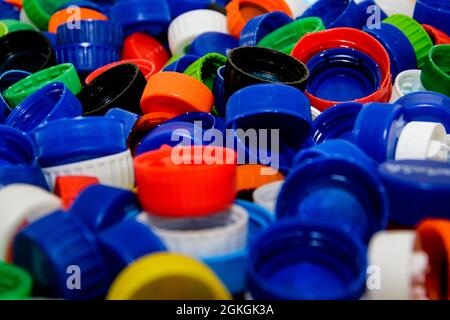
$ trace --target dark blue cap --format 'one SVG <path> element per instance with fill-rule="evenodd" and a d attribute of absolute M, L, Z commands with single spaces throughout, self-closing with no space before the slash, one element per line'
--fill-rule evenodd
<path fill-rule="evenodd" d="M 212 91 L 214 96 L 215 108 L 219 116 L 225 116 L 226 112 L 226 107 L 227 99 L 225 94 L 224 85 L 224 75 L 225 67 L 227 66 L 222 66 L 217 69 L 217 73 L 213 83 L 213 87 Z"/>
<path fill-rule="evenodd" d="M 187 53 L 192 55 L 203 56 L 209 53 L 218 53 L 226 56 L 229 50 L 239 46 L 239 41 L 233 37 L 228 34 L 217 32 L 207 32 L 198 36 L 191 44 L 188 49 Z"/>
<path fill-rule="evenodd" d="M 9 70 L 0 75 L 0 123 L 4 123 L 4 122 L 9 114 L 11 109 L 8 103 L 6 102 L 1 93 L 14 84 L 20 80 L 32 74 L 26 71 L 18 70 Z"/>
<path fill-rule="evenodd" d="M 376 28 L 370 29 L 365 26 L 363 30 L 371 35 L 379 41 L 384 47 L 389 54 L 392 78 L 395 79 L 398 74 L 404 70 L 417 69 L 417 61 L 414 48 L 409 40 L 403 32 L 394 25 L 386 23 L 379 23 Z"/>
<path fill-rule="evenodd" d="M 388 159 L 394 159 L 396 145 L 401 131 L 405 125 L 404 108 L 400 105 L 396 104 L 378 103 L 373 102 L 365 105 L 360 112 L 356 120 L 353 132 L 355 143 L 371 157 L 377 161 L 382 162 Z"/>
<path fill-rule="evenodd" d="M 450 216 L 450 207 L 448 204 L 450 197 L 450 163 L 445 163 L 432 161 L 410 160 L 402 160 L 400 161 L 389 161 L 384 163 L 379 166 L 379 173 L 388 193 L 392 220 L 398 223 L 409 226 L 415 226 L 420 220 L 431 217 L 448 219 Z"/>
<path fill-rule="evenodd" d="M 159 126 L 148 133 L 141 141 L 136 150 L 136 155 L 138 155 L 148 151 L 159 149 L 162 145 L 176 146 L 177 145 L 189 146 L 196 145 L 203 145 L 203 140 L 204 130 L 191 123 L 185 122 L 173 122 L 169 123 L 166 123 Z"/>
<path fill-rule="evenodd" d="M 120 48 L 122 47 L 123 39 L 123 32 L 121 26 L 111 21 L 95 20 L 82 20 L 78 22 L 80 27 L 74 28 L 69 24 L 64 23 L 59 26 L 57 30 L 57 37 L 58 45 L 67 45 L 87 42 L 96 45 L 105 45 Z"/>
<path fill-rule="evenodd" d="M 309 136 L 312 122 L 311 118 L 310 103 L 307 97 L 300 90 L 290 86 L 282 84 L 259 84 L 246 87 L 236 92 L 229 98 L 226 108 L 226 122 L 227 128 L 236 129 L 280 129 L 280 140 L 295 149 L 302 145 Z"/>
<path fill-rule="evenodd" d="M 167 0 L 169 1 L 171 13 L 173 18 L 174 18 L 186 12 L 199 9 L 207 9 L 213 1 L 214 0 Z"/>
<path fill-rule="evenodd" d="M 102 298 L 106 293 L 109 287 L 108 276 L 109 267 L 103 258 L 94 236 L 86 226 L 72 215 L 62 211 L 57 211 L 38 220 L 29 225 L 19 233 L 15 240 L 13 249 L 14 263 L 30 272 L 34 280 L 37 294 L 44 296 L 78 300 L 85 300 Z M 67 285 L 72 283 L 69 278 L 72 274 L 76 280 L 77 274 L 81 279 L 80 288 L 75 290 Z"/>
<path fill-rule="evenodd" d="M 359 235 L 364 241 L 368 241 L 373 234 L 387 226 L 389 212 L 386 193 L 381 181 L 375 172 L 376 168 L 372 160 L 359 149 L 348 141 L 336 139 L 312 147 L 296 157 L 297 165 L 288 176 L 279 194 L 276 207 L 276 214 L 278 219 L 292 217 L 307 221 L 312 221 L 326 223 L 332 225 L 338 225 Z"/>
<path fill-rule="evenodd" d="M 333 139 L 342 138 L 351 141 L 353 140 L 353 136 L 352 131 L 357 117 L 363 106 L 361 103 L 351 102 L 336 105 L 325 110 L 313 121 L 313 138 L 316 143 L 321 143 Z"/>
<path fill-rule="evenodd" d="M 76 198 L 69 211 L 73 215 L 82 221 L 90 229 L 94 232 L 102 231 L 128 218 L 133 218 L 138 215 L 140 211 L 140 207 L 135 193 L 127 190 L 103 185 L 93 185 L 84 189 Z"/>
<path fill-rule="evenodd" d="M 253 298 L 257 300 L 303 300 L 307 299 L 346 300 L 359 299 L 364 292 L 366 283 L 367 255 L 367 249 L 361 240 L 349 232 L 345 232 L 337 226 L 293 220 L 289 220 L 275 223 L 260 235 L 250 248 L 247 267 L 249 279 L 249 290 Z"/>
<path fill-rule="evenodd" d="M 82 74 L 92 73 L 91 72 L 103 66 L 119 60 L 119 51 L 116 47 L 86 43 L 77 43 L 79 44 L 63 45 L 57 46 L 55 49 L 58 63 L 72 63 L 78 72 Z"/>
<path fill-rule="evenodd" d="M 4 1 L 0 1 L 0 19 L 10 19 L 19 20 L 20 18 L 20 10 L 15 6 L 11 4 Z"/>
<path fill-rule="evenodd" d="M 190 123 L 195 124 L 200 127 L 204 130 L 213 129 L 217 129 L 221 131 L 225 131 L 225 120 L 210 113 L 202 112 L 187 112 L 187 113 L 177 116 L 165 122 L 167 123 L 178 122 L 186 122 Z"/>
<path fill-rule="evenodd" d="M 307 66 L 310 72 L 309 79 L 307 85 L 307 91 L 314 96 L 327 100 L 334 101 L 351 101 L 365 97 L 370 95 L 379 89 L 381 81 L 381 75 L 380 68 L 371 57 L 355 49 L 343 48 L 335 48 L 320 52 L 308 61 Z"/>
<path fill-rule="evenodd" d="M 31 139 L 24 133 L 19 130 L 9 126 L 5 125 L 0 125 L 0 158 L 1 162 L 5 163 L 14 164 L 22 164 L 31 165 L 35 162 L 36 153 L 34 145 Z"/>
<path fill-rule="evenodd" d="M 42 188 L 49 191 L 49 187 L 44 176 L 42 171 L 39 167 L 35 166 L 27 165 L 9 165 L 2 164 L 0 167 L 0 187 L 6 186 L 6 185 L 19 183 L 26 184 L 34 185 Z"/>
<path fill-rule="evenodd" d="M 109 12 L 111 20 L 121 25 L 126 35 L 142 31 L 154 36 L 158 35 L 165 31 L 169 25 L 172 19 L 169 4 L 167 0 L 155 0 L 151 1 L 141 0 L 130 0 L 126 1 L 120 1 L 111 6 Z"/>
<path fill-rule="evenodd" d="M 194 55 L 185 55 L 168 65 L 163 69 L 164 72 L 169 71 L 177 72 L 182 73 L 193 63 L 199 59 L 201 57 Z"/>
<path fill-rule="evenodd" d="M 128 138 L 136 122 L 139 120 L 140 116 L 132 112 L 119 108 L 111 108 L 106 112 L 105 116 L 113 119 L 120 120 L 124 125 L 124 127 L 125 137 Z"/>
<path fill-rule="evenodd" d="M 260 40 L 262 40 L 265 36 L 279 28 L 293 21 L 286 13 L 276 11 L 274 12 L 270 12 L 265 14 L 259 15 L 251 19 L 247 22 L 242 30 L 240 35 L 239 46 L 256 46 Z"/>
<path fill-rule="evenodd" d="M 417 21 L 422 24 L 428 24 L 450 35 L 450 3 L 446 0 L 417 0 L 415 6 L 413 17 Z"/>
<path fill-rule="evenodd" d="M 203 262 L 207 264 L 217 275 L 227 288 L 232 294 L 241 293 L 245 292 L 247 288 L 246 273 L 245 267 L 246 263 L 246 259 L 248 251 L 246 246 L 245 249 L 234 253 L 222 256 L 204 258 Z M 275 218 L 273 214 L 266 209 L 258 205 L 248 201 L 236 199 L 236 204 L 242 207 L 247 211 L 249 216 L 248 235 L 248 239 L 247 246 L 252 243 L 259 234 L 265 230 L 268 226 L 274 222 Z"/>
<path fill-rule="evenodd" d="M 50 121 L 61 118 L 70 118 L 82 115 L 82 107 L 80 102 L 66 86 L 60 82 L 55 82 L 47 85 L 34 92 L 13 109 L 7 119 L 5 124 L 19 129 L 24 132 L 28 132 L 32 131 L 41 124 Z"/>
<path fill-rule="evenodd" d="M 37 128 L 34 133 L 34 137 L 38 150 L 38 158 L 39 164 L 43 167 L 49 167 L 82 161 L 110 155 L 126 151 L 127 149 L 123 123 L 118 120 L 105 117 L 80 117 L 74 118 L 59 119 L 49 122 Z"/>
<path fill-rule="evenodd" d="M 109 268 L 110 278 L 112 280 L 129 264 L 135 260 L 145 255 L 161 251 L 166 251 L 166 247 L 159 238 L 152 231 L 149 227 L 133 219 L 120 222 L 103 231 L 98 234 L 98 242 L 104 258 Z"/>
<path fill-rule="evenodd" d="M 446 131 L 450 133 L 450 97 L 434 92 L 415 92 L 404 96 L 397 100 L 396 104 L 402 105 L 404 109 L 404 117 L 407 122 L 416 121 L 437 122 L 441 123 L 446 127 Z"/>
<path fill-rule="evenodd" d="M 365 16 L 360 8 L 355 3 L 353 0 L 318 0 L 307 9 L 300 18 L 309 17 L 320 17 L 327 29 L 338 27 L 349 27 L 359 29 L 365 24 Z"/>

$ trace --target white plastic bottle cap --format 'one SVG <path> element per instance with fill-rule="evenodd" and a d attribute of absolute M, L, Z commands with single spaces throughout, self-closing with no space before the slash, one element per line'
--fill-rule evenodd
<path fill-rule="evenodd" d="M 375 3 L 380 6 L 383 11 L 389 16 L 393 15 L 394 14 L 403 14 L 413 18 L 413 14 L 416 0 L 375 0 Z"/>
<path fill-rule="evenodd" d="M 8 256 L 8 250 L 16 234 L 21 227 L 56 210 L 62 208 L 61 200 L 56 196 L 41 188 L 32 185 L 22 184 L 11 184 L 0 189 L 0 260 L 6 260 Z"/>
<path fill-rule="evenodd" d="M 43 171 L 48 183 L 51 187 L 53 189 L 55 182 L 57 176 L 88 176 L 97 177 L 100 183 L 111 186 L 128 189 L 134 188 L 135 183 L 135 179 L 133 161 L 130 151 L 128 150 L 123 152 L 107 156 L 89 160 L 52 167 L 43 168 Z"/>
<path fill-rule="evenodd" d="M 294 18 L 297 18 L 301 16 L 310 6 L 316 2 L 318 1 L 316 0 L 285 0 L 286 4 L 288 5 L 292 12 Z"/>
<path fill-rule="evenodd" d="M 170 50 L 173 55 L 184 54 L 185 48 L 199 35 L 208 32 L 219 32 L 228 34 L 227 20 L 226 16 L 216 11 L 204 9 L 194 10 L 184 13 L 173 20 L 169 26 L 168 31 L 168 38 Z"/>
<path fill-rule="evenodd" d="M 414 121 L 407 124 L 406 125 L 401 132 L 397 143 L 395 155 L 395 160 L 409 159 L 418 160 L 433 160 L 445 162 L 448 161 L 448 155 L 450 148 L 445 128 L 441 123 L 429 122 L 422 122 Z"/>
<path fill-rule="evenodd" d="M 275 211 L 276 201 L 279 193 L 284 182 L 285 181 L 276 181 L 264 185 L 256 189 L 253 193 L 253 198 L 254 202 L 263 207 L 267 209 L 272 213 Z"/>
<path fill-rule="evenodd" d="M 322 113 L 319 110 L 314 107 L 311 106 L 311 112 L 312 120 L 314 120 Z"/>
<path fill-rule="evenodd" d="M 375 285 L 378 281 L 379 286 L 369 287 L 366 293 L 369 300 L 409 300 L 417 294 L 417 286 L 413 288 L 415 280 L 423 278 L 428 264 L 426 254 L 421 251 L 414 252 L 416 236 L 415 231 L 383 231 L 376 234 L 369 243 L 369 264 L 379 270 L 379 273 L 373 275 Z M 370 280 L 367 285 L 370 286 Z"/>
<path fill-rule="evenodd" d="M 137 219 L 142 222 L 146 220 L 153 230 L 162 240 L 170 251 L 186 254 L 198 258 L 221 256 L 237 252 L 244 249 L 247 243 L 248 224 L 249 216 L 247 211 L 242 207 L 238 205 L 233 205 L 230 209 L 224 212 L 214 214 L 206 217 L 186 219 L 170 219 L 153 216 L 146 213 L 147 219 L 142 215 Z"/>
<path fill-rule="evenodd" d="M 421 74 L 421 70 L 412 69 L 414 70 L 406 70 L 398 74 L 395 80 L 392 90 L 390 101 L 392 103 L 396 101 L 401 97 L 405 95 L 413 92 L 422 91 L 428 91 L 424 87 L 422 83 L 420 78 Z"/>

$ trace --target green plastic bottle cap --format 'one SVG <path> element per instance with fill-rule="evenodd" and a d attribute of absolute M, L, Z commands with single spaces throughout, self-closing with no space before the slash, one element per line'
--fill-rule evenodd
<path fill-rule="evenodd" d="M 2 262 L 0 262 L 0 300 L 10 300 L 25 299 L 31 296 L 32 283 L 32 279 L 30 275 L 24 270 L 20 268 L 13 265 Z"/>
<path fill-rule="evenodd" d="M 204 84 L 212 91 L 213 83 L 217 73 L 217 69 L 225 64 L 227 60 L 226 56 L 216 53 L 209 53 L 202 57 L 197 60 L 188 67 L 183 73 L 193 77 L 200 81 Z"/>
<path fill-rule="evenodd" d="M 446 95 L 450 97 L 450 44 L 443 44 L 435 46 L 430 50 L 422 71 L 421 75 L 421 79 L 422 83 L 427 90 L 438 92 Z"/>

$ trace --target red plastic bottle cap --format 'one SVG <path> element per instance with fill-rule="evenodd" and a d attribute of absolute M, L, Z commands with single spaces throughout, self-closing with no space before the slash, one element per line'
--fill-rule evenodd
<path fill-rule="evenodd" d="M 69 209 L 75 199 L 81 191 L 82 191 L 87 187 L 94 184 L 99 184 L 99 180 L 95 177 L 83 176 L 58 176 L 56 179 L 54 193 L 62 199 L 63 203 L 64 209 Z"/>
<path fill-rule="evenodd" d="M 144 33 L 133 33 L 124 40 L 122 55 L 122 60 L 137 59 L 145 59 L 150 61 L 154 64 L 155 68 L 155 72 L 159 72 L 167 62 L 170 58 L 169 54 L 162 44 L 152 37 Z"/>
<path fill-rule="evenodd" d="M 128 63 L 134 64 L 138 66 L 140 70 L 144 75 L 147 80 L 152 75 L 157 72 L 154 63 L 148 60 L 144 59 L 130 59 L 126 60 L 123 60 L 111 63 L 101 67 L 97 69 L 87 76 L 84 83 L 88 84 L 94 80 L 98 76 L 108 70 L 116 66 L 121 64 Z"/>
<path fill-rule="evenodd" d="M 380 88 L 375 92 L 370 95 L 353 101 L 362 103 L 375 102 L 388 102 L 390 98 L 392 89 L 392 78 L 390 70 L 390 62 L 388 53 L 385 49 L 374 37 L 362 31 L 351 28 L 333 28 L 326 30 L 307 34 L 298 41 L 291 54 L 293 56 L 306 64 L 313 56 L 322 51 L 334 48 L 352 48 L 362 52 L 373 58 L 380 68 L 382 78 Z M 314 107 L 322 111 L 334 105 L 342 102 L 331 101 L 318 98 L 307 92 L 305 92 Z"/>
<path fill-rule="evenodd" d="M 137 183 L 138 197 L 142 206 L 146 212 L 156 215 L 170 217 L 198 217 L 217 213 L 230 207 L 235 199 L 236 191 L 236 154 L 233 150 L 220 147 L 208 146 L 169 147 L 165 144 L 161 149 L 145 153 L 136 157 L 134 161 Z"/>
<path fill-rule="evenodd" d="M 426 31 L 428 33 L 432 40 L 434 45 L 445 44 L 450 44 L 450 36 L 448 35 L 444 32 L 432 26 L 426 24 L 422 24 L 422 26 Z"/>
<path fill-rule="evenodd" d="M 143 113 L 156 112 L 164 112 L 171 113 L 175 116 L 188 112 L 211 112 L 214 102 L 214 96 L 208 87 L 200 81 L 188 75 L 175 72 L 160 72 L 150 77 L 148 81 L 141 100 L 141 109 Z"/>

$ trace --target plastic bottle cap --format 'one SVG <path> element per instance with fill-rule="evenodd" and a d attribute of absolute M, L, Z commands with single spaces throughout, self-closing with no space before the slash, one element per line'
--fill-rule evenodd
<path fill-rule="evenodd" d="M 30 275 L 24 270 L 18 267 L 13 265 L 0 262 L 0 273 L 2 276 L 0 283 L 0 300 L 18 300 L 30 298 L 31 294 L 33 281 Z"/>
<path fill-rule="evenodd" d="M 190 76 L 175 72 L 161 72 L 150 77 L 145 88 L 141 101 L 141 108 L 143 113 L 156 112 L 166 112 L 171 113 L 175 116 L 188 112 L 193 111 L 210 112 L 214 102 L 214 98 L 208 87 L 198 80 Z"/>
<path fill-rule="evenodd" d="M 450 68 L 450 44 L 445 45 L 438 45 L 433 47 L 428 53 L 428 57 L 424 65 L 421 75 L 421 80 L 425 88 L 428 90 L 438 92 L 450 96 L 450 76 L 449 72 Z"/>
<path fill-rule="evenodd" d="M 111 63 L 101 67 L 97 69 L 90 74 L 86 77 L 85 82 L 87 84 L 91 83 L 94 79 L 103 73 L 112 68 L 118 65 L 125 64 L 135 64 L 139 69 L 146 79 L 147 81 L 151 75 L 157 72 L 156 67 L 150 60 L 142 59 L 126 59 L 128 60 L 123 60 L 116 62 Z"/>
<path fill-rule="evenodd" d="M 449 266 L 450 237 L 449 239 L 450 222 L 446 219 L 439 220 L 437 219 L 426 219 L 417 226 L 417 231 L 421 246 L 428 256 L 429 260 L 429 271 L 426 276 L 426 286 L 428 298 L 434 300 L 445 300 L 450 298 L 450 282 L 448 264 Z"/>
<path fill-rule="evenodd" d="M 417 0 L 414 9 L 414 19 L 423 24 L 429 24 L 439 29 L 448 34 L 450 34 L 450 27 L 447 22 L 449 21 L 450 17 L 450 6 L 447 1 L 421 0 Z"/>
<path fill-rule="evenodd" d="M 205 147 L 199 146 L 179 147 L 171 148 L 166 146 L 158 150 L 145 153 L 134 159 L 139 200 L 145 211 L 159 216 L 174 217 L 193 217 L 209 215 L 227 208 L 231 205 L 236 193 L 235 179 L 236 171 L 236 154 L 230 149 L 209 146 Z"/>
<path fill-rule="evenodd" d="M 69 209 L 77 196 L 86 188 L 91 185 L 100 183 L 96 177 L 80 176 L 58 176 L 55 181 L 54 193 L 62 199 L 64 209 Z"/>
<path fill-rule="evenodd" d="M 305 11 L 301 17 L 320 17 L 327 29 L 338 27 L 350 27 L 360 29 L 365 23 L 363 14 L 359 8 L 353 0 L 319 0 L 314 3 Z"/>
<path fill-rule="evenodd" d="M 15 236 L 24 226 L 45 216 L 61 208 L 62 204 L 59 198 L 43 189 L 38 187 L 24 184 L 13 184 L 2 187 L 0 191 L 0 198 L 2 205 L 0 211 L 0 260 L 11 261 L 10 251 Z"/>
<path fill-rule="evenodd" d="M 442 31 L 430 25 L 426 24 L 422 24 L 422 26 L 426 31 L 432 40 L 434 45 L 445 44 L 450 44 L 450 36 L 445 33 Z"/>
<path fill-rule="evenodd" d="M 49 185 L 53 188 L 57 176 L 77 176 L 82 175 L 96 177 L 102 184 L 125 189 L 130 189 L 134 187 L 134 173 L 132 156 L 129 150 L 103 157 L 56 166 L 43 168 L 43 171 Z"/>
<path fill-rule="evenodd" d="M 56 33 L 59 26 L 63 24 L 69 24 L 67 23 L 74 24 L 82 20 L 108 20 L 108 17 L 100 12 L 92 9 L 81 7 L 77 7 L 75 15 L 73 9 L 63 9 L 56 12 L 50 17 L 48 24 L 48 32 Z"/>
<path fill-rule="evenodd" d="M 257 47 L 239 47 L 230 51 L 224 74 L 224 85 L 226 97 L 230 97 L 235 92 L 250 85 L 265 83 L 280 83 L 289 85 L 304 91 L 309 74 L 308 68 L 301 62 L 288 55 L 272 49 Z"/>
<path fill-rule="evenodd" d="M 208 53 L 191 64 L 184 72 L 184 73 L 200 81 L 204 84 L 212 91 L 214 81 L 217 74 L 217 69 L 225 64 L 227 60 L 226 56 L 216 53 Z"/>
<path fill-rule="evenodd" d="M 411 159 L 422 160 L 433 160 L 447 162 L 449 157 L 450 148 L 449 141 L 445 128 L 442 124 L 431 122 L 418 122 L 414 121 L 408 123 L 403 129 L 399 137 L 396 148 L 395 156 L 395 160 Z"/>
<path fill-rule="evenodd" d="M 140 107 L 140 100 L 146 86 L 147 82 L 144 76 L 137 66 L 133 64 L 128 63 L 120 64 L 111 68 L 100 75 L 82 89 L 78 96 L 79 99 L 83 105 L 84 112 L 83 115 L 104 115 L 107 111 L 113 107 L 120 107 L 128 111 L 138 114 L 142 114 Z"/>
<path fill-rule="evenodd" d="M 108 294 L 107 299 L 112 300 L 121 300 L 125 299 L 136 300 L 165 300 L 170 299 L 177 300 L 181 299 L 198 300 L 216 299 L 225 300 L 231 299 L 230 294 L 212 271 L 202 263 L 192 258 L 177 254 L 171 253 L 157 253 L 140 258 L 122 271 L 113 283 Z M 165 290 L 160 290 L 160 288 L 165 288 Z"/>
<path fill-rule="evenodd" d="M 284 25 L 277 29 L 273 31 L 260 40 L 257 44 L 259 46 L 265 47 L 277 50 L 287 54 L 290 54 L 293 48 L 298 41 L 300 39 L 306 34 L 310 32 L 314 32 L 324 30 L 325 28 L 321 19 L 317 17 L 309 17 L 305 18 L 299 19 Z"/>
<path fill-rule="evenodd" d="M 170 50 L 173 55 L 184 53 L 187 46 L 199 35 L 208 32 L 219 32 L 228 34 L 227 21 L 225 16 L 218 12 L 211 10 L 205 10 L 202 9 L 198 10 L 194 10 L 186 12 L 175 18 L 170 24 L 168 30 L 168 38 Z"/>
<path fill-rule="evenodd" d="M 154 38 L 144 33 L 134 33 L 125 38 L 123 45 L 123 49 L 121 55 L 122 60 L 139 59 L 143 59 L 148 60 L 155 65 L 155 72 L 159 72 L 163 67 L 169 59 L 169 55 L 163 45 Z"/>
<path fill-rule="evenodd" d="M 252 190 L 256 189 L 261 186 L 271 182 L 279 181 L 284 179 L 284 175 L 280 172 L 275 171 L 273 168 L 267 166 L 256 164 L 245 164 L 237 166 L 237 176 L 236 187 L 238 192 L 241 191 Z"/>
<path fill-rule="evenodd" d="M 264 185 L 257 188 L 253 193 L 253 198 L 254 202 L 265 208 L 272 213 L 276 212 L 275 211 L 275 207 L 277 198 L 282 186 L 284 182 L 282 181 L 276 181 Z"/>
<path fill-rule="evenodd" d="M 249 217 L 247 211 L 239 205 L 234 205 L 229 209 L 215 213 L 206 217 L 199 217 L 191 219 L 167 219 L 149 215 L 148 222 L 158 237 L 160 237 L 170 251 L 177 252 L 198 258 L 220 256 L 232 254 L 244 249 L 247 243 L 248 221 Z"/>
<path fill-rule="evenodd" d="M 288 220 L 274 224 L 258 236 L 249 251 L 248 264 L 249 290 L 253 298 L 257 300 L 266 300 L 339 299 L 358 299 L 363 293 L 365 288 L 367 261 L 365 245 L 357 237 L 334 226 L 303 222 L 296 220 Z M 327 286 L 323 285 L 325 280 Z"/>
<path fill-rule="evenodd" d="M 397 14 L 387 17 L 383 22 L 391 24 L 398 28 L 406 35 L 413 46 L 416 56 L 417 64 L 420 69 L 423 68 L 428 52 L 432 48 L 433 44 L 431 39 L 427 33 L 417 21 L 405 15 L 400 14 Z"/>
<path fill-rule="evenodd" d="M 266 36 L 272 32 L 285 25 L 292 22 L 292 19 L 286 14 L 282 12 L 278 11 L 274 11 L 253 17 L 246 23 L 240 34 L 239 46 L 255 46 Z"/>
<path fill-rule="evenodd" d="M 10 163 L 14 165 L 21 164 L 31 165 L 34 164 L 35 156 L 36 152 L 32 141 L 26 134 L 15 128 L 5 125 L 0 125 L 0 158 L 4 164 L 5 162 Z"/>
<path fill-rule="evenodd" d="M 262 0 L 233 0 L 228 3 L 226 7 L 227 15 L 227 21 L 228 27 L 230 34 L 236 37 L 240 35 L 242 30 L 247 22 L 254 17 L 266 13 L 276 11 L 280 11 L 287 14 L 290 17 L 292 17 L 292 13 L 290 8 L 284 1 Z"/>
<path fill-rule="evenodd" d="M 422 71 L 420 70 L 406 70 L 396 75 L 395 82 L 392 89 L 392 94 L 390 99 L 390 103 L 394 103 L 401 97 L 405 95 L 413 92 L 422 91 L 426 91 L 420 79 Z"/>
<path fill-rule="evenodd" d="M 374 288 L 367 290 L 369 300 L 411 300 L 413 297 L 413 281 L 415 270 L 414 264 L 418 256 L 423 255 L 421 251 L 414 251 L 416 236 L 415 231 L 384 231 L 376 234 L 370 242 L 368 252 L 370 265 L 377 268 L 380 284 L 380 288 Z"/>

